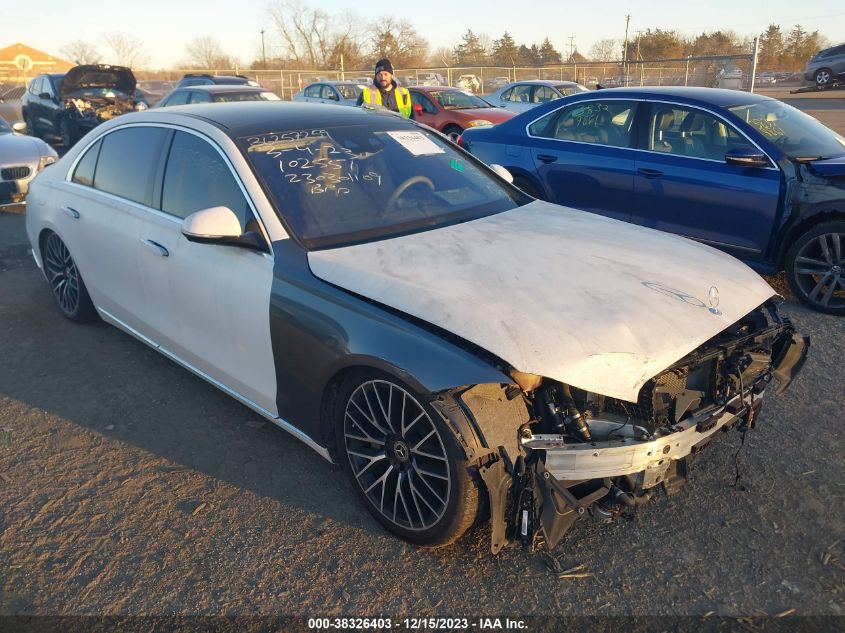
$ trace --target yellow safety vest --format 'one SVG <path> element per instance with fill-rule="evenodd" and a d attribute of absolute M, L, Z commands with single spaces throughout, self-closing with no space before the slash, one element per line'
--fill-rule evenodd
<path fill-rule="evenodd" d="M 397 86 L 393 89 L 396 95 L 397 106 L 401 115 L 406 118 L 410 118 L 412 110 L 412 104 L 410 94 L 407 88 Z M 374 86 L 369 86 L 363 93 L 363 102 L 367 104 L 382 106 L 381 91 Z"/>

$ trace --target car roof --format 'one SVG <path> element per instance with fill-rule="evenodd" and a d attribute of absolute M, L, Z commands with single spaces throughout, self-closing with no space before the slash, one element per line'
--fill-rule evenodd
<path fill-rule="evenodd" d="M 444 86 L 409 86 L 408 89 L 412 91 L 427 92 L 436 92 L 457 91 L 466 92 L 463 88 L 458 87 Z"/>
<path fill-rule="evenodd" d="M 521 80 L 510 83 L 515 84 L 521 84 L 542 85 L 546 86 L 563 85 L 578 85 L 577 82 L 566 80 L 543 80 L 536 79 L 532 80 Z"/>
<path fill-rule="evenodd" d="M 363 124 L 375 117 L 384 117 L 395 118 L 398 124 L 407 120 L 396 113 L 384 110 L 369 110 L 353 107 L 339 107 L 335 105 L 297 102 L 269 101 L 253 101 L 251 102 L 233 102 L 209 104 L 191 104 L 151 110 L 133 115 L 131 120 L 137 122 L 144 120 L 157 121 L 161 114 L 199 119 L 210 123 L 223 130 L 232 138 L 283 130 L 312 129 L 331 126 Z M 114 120 L 119 120 L 124 117 L 118 117 Z"/>
<path fill-rule="evenodd" d="M 635 98 L 666 97 L 681 98 L 693 101 L 698 101 L 722 107 L 753 104 L 772 99 L 762 95 L 736 90 L 716 88 L 663 86 L 653 86 L 651 87 L 628 87 L 604 88 L 598 91 L 594 91 L 573 95 L 583 99 L 587 96 L 623 95 Z"/>
<path fill-rule="evenodd" d="M 362 82 L 351 80 L 323 80 L 314 82 L 310 85 L 318 84 L 339 85 L 360 85 L 364 82 Z"/>
<path fill-rule="evenodd" d="M 257 86 L 230 84 L 204 84 L 200 85 L 184 86 L 176 89 L 180 91 L 187 90 L 207 92 L 211 94 L 238 92 L 236 93 L 253 92 L 266 92 L 267 89 Z"/>

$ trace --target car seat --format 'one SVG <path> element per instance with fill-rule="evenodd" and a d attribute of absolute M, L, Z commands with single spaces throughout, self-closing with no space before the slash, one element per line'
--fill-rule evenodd
<path fill-rule="evenodd" d="M 669 108 L 663 108 L 657 112 L 654 121 L 653 129 L 652 150 L 663 152 L 672 152 L 672 145 L 667 137 L 667 133 L 674 123 L 674 111 Z"/>
<path fill-rule="evenodd" d="M 704 117 L 694 112 L 689 112 L 684 119 L 680 126 L 679 130 L 683 146 L 684 154 L 691 157 L 710 158 L 709 153 L 701 137 L 704 127 Z"/>

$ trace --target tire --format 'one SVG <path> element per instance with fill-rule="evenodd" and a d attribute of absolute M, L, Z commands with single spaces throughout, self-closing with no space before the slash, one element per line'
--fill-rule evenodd
<path fill-rule="evenodd" d="M 24 116 L 24 122 L 27 127 L 27 134 L 34 137 L 38 138 L 35 128 L 31 118 L 27 115 L 28 116 Z"/>
<path fill-rule="evenodd" d="M 450 139 L 454 143 L 456 143 L 458 138 L 463 132 L 463 128 L 457 125 L 447 125 L 441 132 Z"/>
<path fill-rule="evenodd" d="M 52 293 L 58 307 L 64 316 L 72 321 L 83 323 L 95 320 L 97 316 L 96 310 L 91 300 L 79 271 L 65 244 L 57 234 L 51 232 L 43 239 L 42 256 L 44 270 L 51 287 Z"/>
<path fill-rule="evenodd" d="M 349 375 L 340 386 L 335 413 L 335 437 L 338 457 L 359 497 L 376 520 L 390 532 L 404 540 L 425 547 L 441 547 L 453 543 L 473 525 L 481 508 L 482 488 L 477 471 L 469 465 L 453 433 L 434 410 L 426 397 L 393 377 L 373 371 L 361 371 Z"/>
<path fill-rule="evenodd" d="M 62 146 L 67 150 L 76 142 L 76 133 L 75 126 L 65 118 L 62 118 L 59 123 L 59 135 L 61 139 Z"/>
<path fill-rule="evenodd" d="M 815 310 L 833 315 L 845 315 L 845 220 L 821 223 L 799 237 L 788 250 L 785 260 L 786 278 L 794 294 L 804 303 Z"/>
<path fill-rule="evenodd" d="M 832 70 L 825 68 L 823 68 L 816 71 L 814 75 L 814 79 L 817 89 L 823 89 L 828 88 L 832 82 Z"/>
<path fill-rule="evenodd" d="M 512 184 L 528 195 L 536 199 L 544 200 L 544 198 L 538 189 L 531 180 L 523 176 L 514 176 Z"/>

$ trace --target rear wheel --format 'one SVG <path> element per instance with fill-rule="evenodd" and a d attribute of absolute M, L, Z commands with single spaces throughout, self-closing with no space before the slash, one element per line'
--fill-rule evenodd
<path fill-rule="evenodd" d="M 51 287 L 52 292 L 57 305 L 64 316 L 72 321 L 81 322 L 87 322 L 93 320 L 96 316 L 96 311 L 78 269 L 65 244 L 56 233 L 50 233 L 44 241 L 43 254 L 44 269 Z"/>
<path fill-rule="evenodd" d="M 822 68 L 815 72 L 814 78 L 817 88 L 821 89 L 829 87 L 831 83 L 832 79 L 832 72 L 826 68 Z"/>
<path fill-rule="evenodd" d="M 793 293 L 804 303 L 816 310 L 830 314 L 845 315 L 845 221 L 835 221 L 818 225 L 800 236 L 791 247 L 787 253 L 785 262 L 786 276 Z"/>
<path fill-rule="evenodd" d="M 347 378 L 340 388 L 336 414 L 336 439 L 340 461 L 352 480 L 357 493 L 373 516 L 388 530 L 403 539 L 415 544 L 432 547 L 448 545 L 457 539 L 474 523 L 480 508 L 480 487 L 477 475 L 469 466 L 453 434 L 423 396 L 395 378 L 374 372 L 361 372 Z"/>

